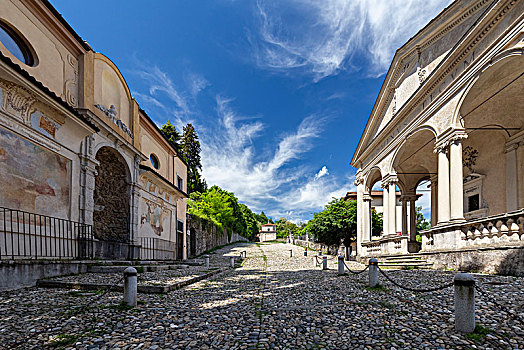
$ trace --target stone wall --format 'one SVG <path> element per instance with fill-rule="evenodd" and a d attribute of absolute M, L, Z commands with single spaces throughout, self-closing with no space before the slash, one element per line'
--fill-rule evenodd
<path fill-rule="evenodd" d="M 214 248 L 218 246 L 240 241 L 247 241 L 246 238 L 236 233 L 232 233 L 231 240 L 229 239 L 226 228 L 223 232 L 217 232 L 216 226 L 210 222 L 199 218 L 190 216 L 188 214 L 188 220 L 187 220 L 190 233 L 190 236 L 188 240 L 188 256 L 192 257 L 200 255 L 206 251 Z M 191 247 L 191 243 L 196 246 Z"/>
<path fill-rule="evenodd" d="M 524 276 L 524 247 L 488 247 L 472 249 L 467 249 L 451 251 L 430 252 L 419 254 L 422 258 L 434 264 L 433 268 L 437 269 L 452 268 L 458 271 L 469 271 L 487 273 L 493 273 L 505 275 Z"/>
<path fill-rule="evenodd" d="M 128 180 L 128 170 L 124 159 L 116 150 L 109 147 L 103 147 L 96 153 L 96 159 L 101 163 L 97 168 L 98 175 L 95 180 L 94 203 L 94 234 L 97 239 L 108 241 L 124 243 L 129 242 L 129 206 L 130 200 Z"/>

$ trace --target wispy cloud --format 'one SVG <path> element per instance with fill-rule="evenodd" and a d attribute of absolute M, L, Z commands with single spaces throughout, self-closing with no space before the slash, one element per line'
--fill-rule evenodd
<path fill-rule="evenodd" d="M 448 4 L 451 0 L 298 0 L 280 1 L 258 0 L 255 7 L 255 12 L 259 22 L 257 37 L 250 38 L 256 63 L 263 68 L 287 72 L 291 70 L 300 69 L 309 74 L 317 81 L 347 68 L 366 69 L 369 75 L 379 76 L 385 72 L 397 48 L 413 35 Z M 369 67 L 361 67 L 356 58 L 364 59 Z"/>
<path fill-rule="evenodd" d="M 189 87 L 189 90 L 193 99 L 196 98 L 199 93 L 211 84 L 202 76 L 193 72 L 189 72 L 186 76 L 185 78 L 187 83 Z"/>

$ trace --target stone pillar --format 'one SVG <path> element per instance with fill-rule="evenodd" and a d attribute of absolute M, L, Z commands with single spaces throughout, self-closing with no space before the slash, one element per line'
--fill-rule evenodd
<path fill-rule="evenodd" d="M 389 230 L 388 234 L 396 235 L 396 217 L 397 219 L 396 210 L 396 193 L 395 182 L 390 182 L 389 185 L 388 196 L 389 196 L 388 200 L 388 204 L 389 224 L 388 223 Z"/>
<path fill-rule="evenodd" d="M 364 218 L 363 199 L 364 189 L 364 185 L 362 181 L 355 181 L 355 185 L 357 185 L 357 254 L 360 255 L 362 251 L 361 243 L 366 240 L 366 234 L 364 222 L 363 216 Z"/>
<path fill-rule="evenodd" d="M 517 158 L 517 154 L 518 144 L 514 144 L 506 148 L 505 152 L 506 158 L 506 211 L 513 211 L 518 209 L 518 176 L 517 171 L 518 167 Z"/>
<path fill-rule="evenodd" d="M 465 221 L 464 217 L 463 204 L 463 172 L 462 149 L 462 142 L 460 137 L 451 142 L 450 147 L 450 219 L 456 221 Z"/>
<path fill-rule="evenodd" d="M 438 223 L 444 223 L 450 221 L 450 200 L 449 183 L 450 179 L 449 170 L 449 161 L 447 155 L 447 147 L 442 146 L 437 150 L 438 156 Z"/>
<path fill-rule="evenodd" d="M 416 240 L 416 220 L 417 222 L 416 213 L 416 204 L 415 206 L 416 196 L 415 199 L 411 199 L 409 200 L 410 208 L 410 222 L 409 237 L 409 241 L 411 242 L 415 242 Z"/>
<path fill-rule="evenodd" d="M 408 202 L 406 198 L 403 195 L 400 200 L 401 200 L 402 208 L 402 234 L 403 236 L 407 236 L 408 234 L 408 229 L 407 224 L 408 220 L 407 203 Z"/>
<path fill-rule="evenodd" d="M 79 155 L 81 168 L 80 169 L 80 187 L 79 210 L 79 221 L 85 224 L 92 225 L 93 223 L 94 200 L 95 180 L 97 173 L 96 167 L 100 164 L 94 157 L 93 150 L 94 136 L 88 136 L 82 141 L 81 152 Z"/>
<path fill-rule="evenodd" d="M 372 238 L 371 211 L 371 196 L 366 194 L 365 193 L 363 200 L 362 207 L 361 205 L 362 211 L 362 217 L 363 237 L 363 241 L 366 242 L 371 240 Z"/>
<path fill-rule="evenodd" d="M 431 226 L 433 227 L 437 224 L 438 220 L 437 218 L 438 216 L 438 204 L 437 195 L 438 191 L 437 180 L 438 176 L 437 175 L 433 175 L 430 180 L 431 182 L 430 186 L 431 192 Z"/>
<path fill-rule="evenodd" d="M 383 181 L 381 185 L 383 189 L 383 233 L 384 235 L 389 234 L 389 229 L 390 225 L 389 223 L 390 219 L 389 212 L 389 185 Z"/>

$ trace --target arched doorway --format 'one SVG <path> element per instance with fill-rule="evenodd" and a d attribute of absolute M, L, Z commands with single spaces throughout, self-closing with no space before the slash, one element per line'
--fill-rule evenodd
<path fill-rule="evenodd" d="M 126 162 L 120 153 L 113 148 L 104 146 L 96 153 L 96 159 L 99 163 L 95 179 L 94 202 L 93 225 L 95 238 L 104 241 L 119 243 L 129 243 L 130 201 L 130 193 L 129 189 L 130 177 L 129 171 Z"/>

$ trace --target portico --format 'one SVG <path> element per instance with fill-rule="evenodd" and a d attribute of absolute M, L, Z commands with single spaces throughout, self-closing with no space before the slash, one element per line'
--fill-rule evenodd
<path fill-rule="evenodd" d="M 437 251 L 453 251 L 480 246 L 524 245 L 524 186 L 519 185 L 524 181 L 524 64 L 523 24 L 524 3 L 499 0 L 488 8 L 487 2 L 469 1 L 456 1 L 397 51 L 387 75 L 351 163 L 358 170 L 356 175 L 358 214 L 357 250 L 360 257 L 364 257 Z M 370 230 L 370 192 L 378 181 L 383 189 L 384 202 L 383 233 L 379 238 L 372 238 Z M 417 233 L 415 205 L 417 188 L 422 182 L 429 183 L 429 195 L 431 228 Z M 402 213 L 401 234 L 395 233 L 395 192 L 401 191 Z M 417 243 L 416 234 L 423 236 Z"/>

